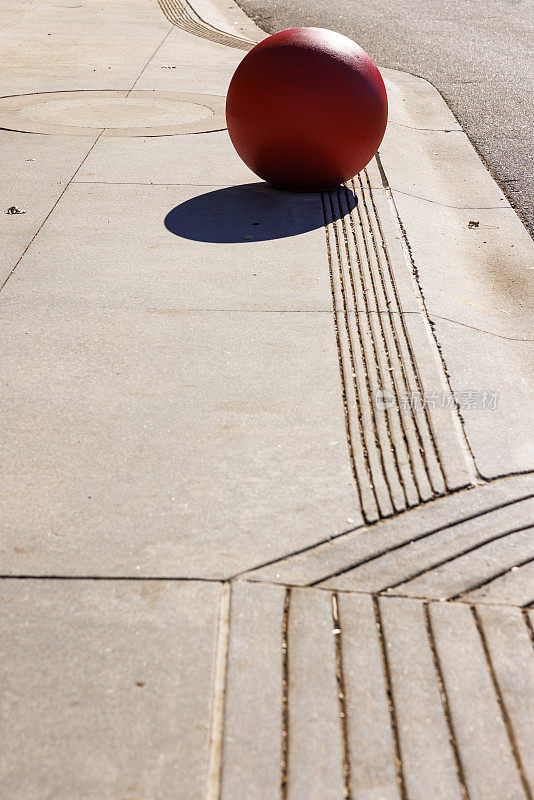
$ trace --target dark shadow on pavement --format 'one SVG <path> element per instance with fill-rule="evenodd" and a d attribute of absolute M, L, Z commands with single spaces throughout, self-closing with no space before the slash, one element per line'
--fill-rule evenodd
<path fill-rule="evenodd" d="M 258 182 L 219 189 L 199 195 L 184 202 L 172 209 L 165 218 L 165 226 L 172 233 L 183 238 L 199 241 L 225 244 L 286 238 L 323 227 L 324 219 L 320 193 L 294 193 L 278 190 L 265 183 Z M 342 188 L 352 209 L 356 203 L 353 194 Z"/>

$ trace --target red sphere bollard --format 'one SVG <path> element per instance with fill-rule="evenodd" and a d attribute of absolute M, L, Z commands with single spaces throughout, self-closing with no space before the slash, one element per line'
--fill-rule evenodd
<path fill-rule="evenodd" d="M 298 191 L 315 191 L 333 187 L 360 172 L 376 153 L 384 134 L 387 122 L 387 95 L 380 72 L 370 57 L 354 42 L 341 34 L 318 28 L 297 28 L 274 34 L 256 45 L 241 62 L 232 79 L 227 96 L 226 115 L 229 134 L 236 150 L 242 159 L 258 176 L 277 187 Z"/>

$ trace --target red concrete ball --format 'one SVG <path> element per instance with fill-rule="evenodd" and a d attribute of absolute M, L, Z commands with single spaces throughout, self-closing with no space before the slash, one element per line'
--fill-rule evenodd
<path fill-rule="evenodd" d="M 387 122 L 387 95 L 380 72 L 370 57 L 354 42 L 341 34 L 318 28 L 296 28 L 272 35 L 255 46 L 240 63 L 232 79 L 227 96 L 226 115 L 229 134 L 237 152 L 248 167 L 263 179 L 277 187 L 298 191 L 314 191 L 333 187 L 357 174 L 374 156 L 382 140 Z"/>

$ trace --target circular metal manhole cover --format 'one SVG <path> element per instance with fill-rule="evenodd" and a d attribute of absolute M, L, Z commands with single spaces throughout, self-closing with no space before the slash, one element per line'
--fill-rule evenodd
<path fill-rule="evenodd" d="M 213 131 L 225 129 L 225 98 L 215 95 L 151 91 L 110 91 L 69 91 L 20 95 L 0 98 L 0 128 L 22 132 L 45 134 L 87 136 L 103 131 L 103 136 L 123 136 L 128 137 L 178 135 Z"/>

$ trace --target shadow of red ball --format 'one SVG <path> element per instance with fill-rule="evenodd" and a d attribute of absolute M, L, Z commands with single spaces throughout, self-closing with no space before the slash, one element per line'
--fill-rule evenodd
<path fill-rule="evenodd" d="M 352 177 L 364 168 L 376 153 L 384 134 L 387 122 L 387 95 L 380 72 L 370 57 L 354 42 L 341 34 L 318 28 L 296 28 L 272 35 L 253 48 L 239 65 L 232 79 L 227 96 L 226 115 L 229 134 L 237 152 L 247 166 L 261 178 L 277 187 L 297 191 L 311 191 L 331 188 Z"/>

